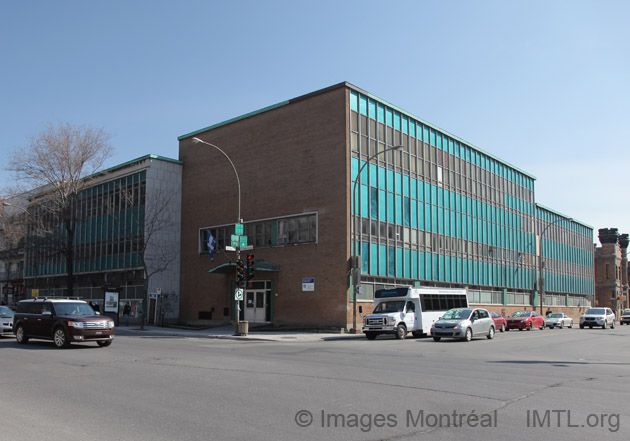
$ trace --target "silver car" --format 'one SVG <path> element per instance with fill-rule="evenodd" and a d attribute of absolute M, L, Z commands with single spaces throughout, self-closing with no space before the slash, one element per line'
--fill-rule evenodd
<path fill-rule="evenodd" d="M 13 322 L 14 312 L 9 308 L 5 306 L 0 306 L 0 335 L 13 335 Z"/>
<path fill-rule="evenodd" d="M 580 330 L 587 326 L 592 329 L 595 326 L 601 326 L 604 330 L 609 326 L 612 330 L 615 325 L 615 314 L 610 308 L 601 307 L 597 308 L 589 308 L 580 318 Z"/>
<path fill-rule="evenodd" d="M 493 339 L 495 334 L 495 324 L 490 314 L 486 309 L 478 308 L 455 308 L 449 310 L 437 321 L 432 325 L 431 332 L 434 341 L 439 341 L 443 338 L 453 338 L 471 341 L 473 337 L 479 337 L 484 336 L 489 339 Z"/>
<path fill-rule="evenodd" d="M 572 328 L 573 326 L 573 319 L 567 315 L 563 313 L 550 313 L 545 319 L 545 326 L 551 328 L 557 327 L 561 329 L 565 326 Z"/>

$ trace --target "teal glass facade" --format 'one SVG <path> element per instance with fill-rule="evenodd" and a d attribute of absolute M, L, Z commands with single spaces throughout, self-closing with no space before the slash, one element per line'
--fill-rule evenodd
<path fill-rule="evenodd" d="M 146 171 L 141 171 L 114 180 L 85 189 L 81 192 L 74 208 L 75 212 L 74 263 L 72 271 L 76 274 L 136 268 L 142 266 L 138 248 L 142 240 L 137 240 L 144 232 L 144 214 L 146 190 Z M 66 233 L 57 220 L 51 218 L 48 210 L 36 206 L 31 209 L 41 215 L 41 222 L 54 226 L 46 230 L 51 232 L 28 254 L 25 272 L 26 277 L 56 276 L 67 274 L 65 257 L 49 244 L 63 243 Z"/>
<path fill-rule="evenodd" d="M 441 286 L 466 286 L 478 291 L 480 300 L 485 296 L 488 303 L 515 303 L 530 304 L 533 300 L 537 277 L 537 218 L 542 215 L 534 199 L 534 177 L 475 147 L 466 142 L 367 94 L 350 89 L 349 132 L 351 152 L 351 184 L 355 183 L 360 168 L 371 158 L 370 163 L 362 170 L 353 200 L 354 240 L 360 251 L 363 282 L 375 284 L 429 284 Z M 592 251 L 588 250 L 588 237 L 592 237 L 592 228 L 570 221 L 565 234 L 543 249 L 557 265 L 546 284 L 546 290 L 582 295 L 592 293 Z M 371 299 L 371 290 L 362 290 L 363 299 Z M 403 145 L 401 150 L 384 152 L 388 147 Z"/>

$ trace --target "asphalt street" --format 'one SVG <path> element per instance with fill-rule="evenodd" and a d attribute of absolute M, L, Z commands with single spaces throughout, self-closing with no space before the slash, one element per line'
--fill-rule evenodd
<path fill-rule="evenodd" d="M 306 341 L 281 341 L 216 339 L 187 335 L 146 334 L 122 332 L 108 349 L 92 344 L 75 345 L 62 351 L 49 342 L 32 340 L 22 347 L 9 337 L 0 338 L 0 401 L 0 439 L 85 440 L 170 440 L 459 440 L 552 439 L 556 440 L 627 439 L 630 432 L 630 411 L 627 403 L 630 392 L 630 325 L 613 329 L 572 329 L 497 333 L 495 340 L 477 339 L 469 343 L 409 338 L 403 342 L 384 336 L 372 341 L 356 337 Z"/>

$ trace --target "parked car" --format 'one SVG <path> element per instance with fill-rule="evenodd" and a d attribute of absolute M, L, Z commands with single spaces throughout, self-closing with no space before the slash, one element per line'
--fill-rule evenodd
<path fill-rule="evenodd" d="M 455 338 L 467 341 L 471 341 L 473 337 L 480 336 L 484 336 L 489 339 L 493 339 L 495 334 L 495 327 L 494 322 L 487 310 L 480 308 L 455 308 L 449 310 L 437 321 L 432 324 L 431 333 L 434 341 L 439 341 L 443 338 Z"/>
<path fill-rule="evenodd" d="M 551 328 L 557 327 L 561 329 L 565 326 L 572 328 L 573 326 L 573 319 L 567 315 L 563 313 L 550 313 L 545 319 L 545 326 Z"/>
<path fill-rule="evenodd" d="M 522 330 L 526 329 L 531 331 L 534 327 L 543 330 L 545 326 L 545 322 L 544 317 L 535 311 L 517 311 L 507 318 L 507 325 L 506 330 L 515 329 Z"/>
<path fill-rule="evenodd" d="M 501 333 L 505 331 L 507 326 L 507 322 L 505 318 L 500 314 L 496 312 L 492 311 L 490 313 L 495 325 L 495 329 L 499 329 Z"/>
<path fill-rule="evenodd" d="M 630 325 L 630 309 L 627 309 L 623 311 L 623 312 L 620 319 L 620 324 L 623 325 L 623 324 Z"/>
<path fill-rule="evenodd" d="M 0 306 L 0 335 L 13 335 L 13 321 L 14 313 L 11 309 L 6 306 Z"/>
<path fill-rule="evenodd" d="M 587 326 L 592 329 L 595 326 L 601 326 L 604 330 L 609 326 L 614 330 L 615 320 L 615 313 L 609 308 L 605 308 L 602 307 L 598 308 L 589 308 L 580 318 L 580 330 Z"/>
<path fill-rule="evenodd" d="M 115 333 L 114 322 L 111 318 L 101 316 L 94 311 L 87 302 L 79 300 L 63 299 L 45 299 L 20 300 L 14 319 L 14 332 L 18 343 L 23 344 L 27 343 L 30 338 L 52 340 L 57 347 L 62 348 L 68 347 L 71 342 L 95 342 L 102 347 L 108 346 L 112 343 Z"/>

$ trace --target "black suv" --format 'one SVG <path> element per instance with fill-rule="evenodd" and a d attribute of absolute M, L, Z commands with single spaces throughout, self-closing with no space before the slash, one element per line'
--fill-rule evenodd
<path fill-rule="evenodd" d="M 112 343 L 115 333 L 114 322 L 111 318 L 102 316 L 95 312 L 87 302 L 79 300 L 67 299 L 44 299 L 20 300 L 13 322 L 13 329 L 17 342 L 21 344 L 27 343 L 30 338 L 52 340 L 57 347 L 62 348 L 68 347 L 71 342 L 95 342 L 102 347 L 108 346 Z"/>

